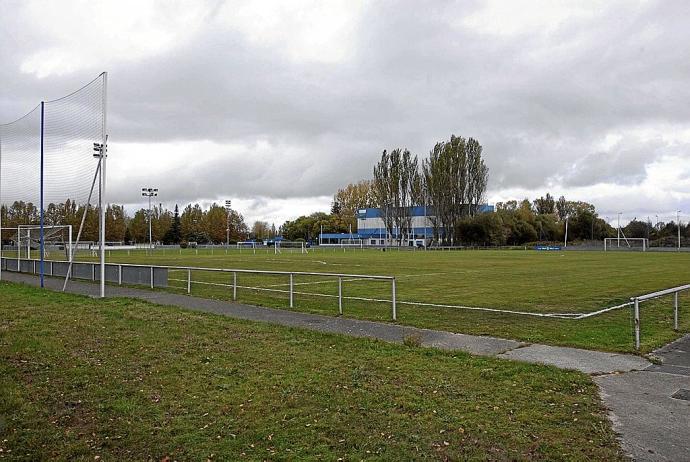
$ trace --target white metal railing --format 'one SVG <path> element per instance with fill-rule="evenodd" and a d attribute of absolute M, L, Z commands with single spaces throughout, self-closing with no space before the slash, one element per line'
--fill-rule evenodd
<path fill-rule="evenodd" d="M 674 295 L 674 329 L 678 331 L 679 327 L 678 315 L 679 309 L 679 293 L 690 289 L 690 284 L 679 286 L 651 293 L 633 297 L 630 297 L 634 307 L 634 327 L 635 347 L 638 351 L 640 348 L 640 311 L 639 307 L 640 303 L 654 299 L 660 298 L 669 295 Z"/>
<path fill-rule="evenodd" d="M 232 300 L 237 301 L 237 288 L 248 288 L 258 290 L 274 292 L 287 292 L 289 296 L 289 307 L 294 308 L 296 294 L 320 296 L 324 294 L 313 294 L 295 291 L 295 277 L 300 276 L 326 277 L 337 278 L 338 288 L 338 306 L 339 314 L 343 314 L 343 286 L 344 280 L 372 280 L 391 281 L 391 317 L 393 321 L 397 321 L 397 293 L 396 278 L 393 276 L 314 272 L 290 271 L 260 270 L 199 267 L 189 266 L 153 265 L 118 263 L 106 263 L 106 267 L 117 267 L 117 285 L 123 285 L 123 268 L 145 268 L 150 270 L 149 282 L 151 289 L 155 288 L 154 269 L 158 268 L 170 271 L 179 271 L 186 272 L 186 293 L 191 294 L 192 283 L 229 286 L 226 284 L 222 284 L 192 280 L 192 272 L 232 273 Z M 289 289 L 287 291 L 262 287 L 247 287 L 238 285 L 238 274 L 257 274 L 287 276 Z M 51 260 L 46 262 L 50 265 L 50 275 L 54 275 L 52 264 L 57 263 L 70 263 L 66 261 Z M 29 271 L 36 274 L 36 260 L 24 260 L 33 262 L 33 268 Z M 79 261 L 74 263 L 98 265 L 97 263 L 85 261 Z M 90 279 L 95 282 L 96 277 L 94 265 Z M 18 264 L 17 271 L 21 273 L 21 268 Z"/>
<path fill-rule="evenodd" d="M 132 267 L 150 267 L 163 268 L 174 271 L 187 271 L 187 294 L 191 293 L 192 279 L 192 271 L 200 271 L 222 273 L 232 273 L 233 277 L 232 289 L 233 293 L 232 300 L 237 300 L 238 274 L 251 274 L 282 275 L 288 277 L 289 308 L 294 308 L 294 297 L 296 293 L 303 294 L 305 292 L 295 292 L 295 276 L 331 277 L 337 278 L 338 286 L 338 304 L 339 314 L 343 314 L 343 295 L 342 286 L 345 279 L 368 280 L 377 280 L 390 281 L 391 285 L 391 317 L 393 321 L 397 321 L 397 295 L 396 278 L 393 276 L 371 275 L 340 273 L 307 272 L 297 271 L 254 270 L 246 269 L 235 269 L 179 266 L 159 265 L 147 265 L 119 264 L 117 265 Z M 267 288 L 253 287 L 253 289 L 278 292 L 285 292 L 279 290 Z"/>

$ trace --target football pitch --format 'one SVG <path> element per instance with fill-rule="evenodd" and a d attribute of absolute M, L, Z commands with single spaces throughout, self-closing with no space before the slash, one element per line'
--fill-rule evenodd
<path fill-rule="evenodd" d="M 615 351 L 633 351 L 633 311 L 627 307 L 583 319 L 559 319 L 551 316 L 589 313 L 628 302 L 631 297 L 690 282 L 690 254 L 657 252 L 510 251 L 409 251 L 329 248 L 311 249 L 307 255 L 291 248 L 275 255 L 272 249 L 217 249 L 158 249 L 154 251 L 112 251 L 107 253 L 107 262 L 120 263 L 295 272 L 313 272 L 394 276 L 397 282 L 398 323 L 469 334 L 497 336 L 527 341 Z M 391 318 L 391 282 L 343 277 L 343 316 L 383 321 Z M 237 298 L 239 302 L 289 309 L 289 281 L 286 275 L 237 273 Z M 296 275 L 294 279 L 294 310 L 338 316 L 338 278 Z M 647 351 L 674 339 L 672 299 L 668 297 L 642 304 L 642 350 Z M 232 273 L 192 271 L 191 295 L 221 299 L 232 299 Z M 188 270 L 169 270 L 169 290 L 187 292 Z M 680 296 L 680 331 L 690 330 L 690 297 L 685 293 Z"/>

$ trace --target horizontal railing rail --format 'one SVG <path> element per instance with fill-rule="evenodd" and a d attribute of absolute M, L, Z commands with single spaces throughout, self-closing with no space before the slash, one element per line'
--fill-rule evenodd
<path fill-rule="evenodd" d="M 338 304 L 339 314 L 343 314 L 343 293 L 342 289 L 344 280 L 366 280 L 389 281 L 391 285 L 391 317 L 393 321 L 397 321 L 397 293 L 396 280 L 394 276 L 339 273 L 296 271 L 261 270 L 234 268 L 216 268 L 192 266 L 156 265 L 121 263 L 111 262 L 106 264 L 106 268 L 117 268 L 117 285 L 123 285 L 123 268 L 137 268 L 149 270 L 150 274 L 147 284 L 140 282 L 132 284 L 141 285 L 149 284 L 152 289 L 156 287 L 154 269 L 187 272 L 187 283 L 186 292 L 190 295 L 192 283 L 204 283 L 199 281 L 192 281 L 192 272 L 204 272 L 233 274 L 233 284 L 229 285 L 233 291 L 232 299 L 237 301 L 237 289 L 247 287 L 237 285 L 237 274 L 252 274 L 280 276 L 287 276 L 289 290 L 283 291 L 276 289 L 253 287 L 251 289 L 278 292 L 285 292 L 289 294 L 289 307 L 294 308 L 294 295 L 303 293 L 295 291 L 295 284 L 294 280 L 296 276 L 306 276 L 332 278 L 337 279 L 338 287 Z M 28 272 L 36 272 L 35 265 L 40 260 L 32 259 L 20 259 L 3 257 L 2 260 L 7 261 L 17 262 L 17 271 L 21 272 L 22 266 L 18 261 L 27 262 L 28 266 L 34 265 Z M 46 262 L 49 266 L 49 276 L 54 276 L 53 265 L 58 264 L 69 264 L 69 261 L 55 260 L 47 260 Z M 85 261 L 74 261 L 75 264 L 97 265 L 97 263 Z M 96 272 L 92 271 L 86 279 L 96 280 Z M 166 274 L 166 281 L 170 278 Z M 171 279 L 175 281 L 181 281 L 178 279 Z"/>
<path fill-rule="evenodd" d="M 634 335 L 635 347 L 638 351 L 640 348 L 641 322 L 640 315 L 640 303 L 670 295 L 674 295 L 674 328 L 676 332 L 679 328 L 679 293 L 690 290 L 690 284 L 683 285 L 650 293 L 631 297 L 631 301 L 633 305 L 634 315 Z"/>

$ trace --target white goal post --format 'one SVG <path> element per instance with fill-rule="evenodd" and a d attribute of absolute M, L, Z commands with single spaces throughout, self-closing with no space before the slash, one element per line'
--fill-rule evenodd
<path fill-rule="evenodd" d="M 26 252 L 26 258 L 31 259 L 32 250 L 40 252 L 41 232 L 41 226 L 33 224 L 20 225 L 11 228 L 3 227 L 0 232 L 14 241 L 18 259 L 22 259 L 22 253 Z M 43 225 L 43 232 L 44 250 L 46 257 L 57 246 L 63 246 L 66 258 L 70 259 L 73 252 L 72 225 Z"/>
<path fill-rule="evenodd" d="M 649 247 L 649 240 L 646 238 L 628 238 L 622 237 L 604 238 L 604 251 L 617 249 L 632 250 L 639 250 L 646 251 Z"/>
<path fill-rule="evenodd" d="M 284 250 L 293 253 L 298 253 L 307 254 L 308 252 L 306 245 L 306 242 L 300 241 L 275 241 L 274 246 L 274 253 L 277 254 L 283 253 Z"/>

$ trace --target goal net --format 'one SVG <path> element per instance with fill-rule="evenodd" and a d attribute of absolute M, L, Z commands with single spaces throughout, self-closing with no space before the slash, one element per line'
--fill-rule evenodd
<path fill-rule="evenodd" d="M 300 253 L 304 254 L 308 253 L 307 247 L 305 242 L 301 241 L 276 241 L 274 245 L 275 252 L 276 254 L 285 253 Z"/>
<path fill-rule="evenodd" d="M 628 238 L 621 236 L 622 237 L 608 238 L 604 238 L 604 251 L 621 250 L 631 250 L 646 251 L 649 247 L 649 243 L 647 238 Z"/>

